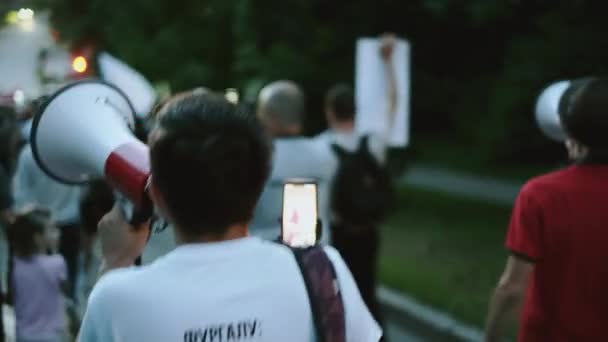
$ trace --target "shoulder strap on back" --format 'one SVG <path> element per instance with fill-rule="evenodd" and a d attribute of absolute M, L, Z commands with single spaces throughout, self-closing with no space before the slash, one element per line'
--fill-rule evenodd
<path fill-rule="evenodd" d="M 367 153 L 369 150 L 369 146 L 368 148 L 369 142 L 369 135 L 366 134 L 361 137 L 359 141 L 358 152 L 361 153 Z"/>
<path fill-rule="evenodd" d="M 325 252 L 322 246 L 317 246 L 305 249 L 291 248 L 299 266 L 305 282 L 310 302 L 317 337 L 319 342 L 346 342 L 345 314 L 343 301 L 339 287 L 337 276 L 333 264 Z"/>
<path fill-rule="evenodd" d="M 331 148 L 335 155 L 336 155 L 340 158 L 344 158 L 348 153 L 345 149 L 336 143 L 332 143 L 331 146 Z"/>

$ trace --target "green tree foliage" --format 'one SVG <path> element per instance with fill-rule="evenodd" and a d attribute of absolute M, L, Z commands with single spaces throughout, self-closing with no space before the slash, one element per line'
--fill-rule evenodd
<path fill-rule="evenodd" d="M 102 49 L 108 50 L 136 67 L 153 80 L 169 80 L 172 86 L 181 89 L 203 85 L 221 87 L 229 86 L 231 82 L 232 45 L 233 41 L 232 26 L 232 7 L 229 1 L 213 0 L 208 1 L 188 0 L 154 1 L 146 0 L 43 0 L 42 6 L 50 8 L 52 15 L 52 21 L 63 39 L 75 44 L 94 43 Z"/>
<path fill-rule="evenodd" d="M 293 79 L 303 85 L 309 98 L 310 132 L 317 131 L 323 127 L 322 97 L 325 90 L 336 81 L 353 81 L 355 42 L 357 38 L 392 31 L 410 40 L 413 47 L 412 66 L 412 105 L 414 137 L 433 136 L 446 138 L 450 141 L 472 146 L 489 160 L 533 161 L 543 157 L 554 158 L 559 152 L 558 146 L 549 142 L 537 131 L 532 114 L 535 99 L 542 87 L 554 80 L 604 73 L 607 67 L 608 41 L 603 36 L 608 24 L 603 15 L 608 7 L 608 2 L 589 0 L 413 0 L 404 1 L 382 0 L 124 0 L 33 0 L 51 10 L 53 22 L 65 39 L 75 42 L 93 41 L 135 66 L 153 80 L 168 80 L 174 90 L 203 85 L 213 88 L 238 87 L 248 100 L 254 100 L 257 90 L 266 82 L 281 78 Z"/>

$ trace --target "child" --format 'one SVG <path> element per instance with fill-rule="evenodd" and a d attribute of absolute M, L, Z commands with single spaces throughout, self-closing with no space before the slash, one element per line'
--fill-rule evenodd
<path fill-rule="evenodd" d="M 62 256 L 56 253 L 59 234 L 58 229 L 51 223 L 49 211 L 33 208 L 16 216 L 14 223 L 10 226 L 9 237 L 14 255 L 13 259 L 12 282 L 18 342 L 64 342 L 66 324 L 64 299 L 62 295 L 62 290 L 65 286 L 67 278 L 67 269 L 66 264 Z"/>

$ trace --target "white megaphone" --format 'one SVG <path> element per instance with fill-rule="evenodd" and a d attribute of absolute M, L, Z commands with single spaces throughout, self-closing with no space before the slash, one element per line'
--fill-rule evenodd
<path fill-rule="evenodd" d="M 40 168 L 53 179 L 66 184 L 81 184 L 95 178 L 105 178 L 108 182 L 134 205 L 134 211 L 129 214 L 132 223 L 139 223 L 151 218 L 154 209 L 146 191 L 150 174 L 150 165 L 148 147 L 134 136 L 134 110 L 127 97 L 116 87 L 98 80 L 84 80 L 66 86 L 51 96 L 34 118 L 30 137 L 32 152 Z"/>
<path fill-rule="evenodd" d="M 571 85 L 571 81 L 560 81 L 550 85 L 543 90 L 536 103 L 535 112 L 536 120 L 542 132 L 551 139 L 558 141 L 565 141 L 568 136 L 562 124 L 562 123 L 559 111 L 562 98 L 565 93 Z"/>

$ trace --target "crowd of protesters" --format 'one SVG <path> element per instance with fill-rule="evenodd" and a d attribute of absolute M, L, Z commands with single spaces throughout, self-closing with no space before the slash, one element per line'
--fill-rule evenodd
<path fill-rule="evenodd" d="M 48 176 L 37 164 L 29 144 L 32 116 L 44 102 L 43 98 L 32 102 L 24 109 L 8 106 L 0 107 L 0 223 L 1 245 L 0 266 L 2 303 L 14 307 L 17 341 L 63 341 L 75 338 L 81 321 L 85 317 L 82 340 L 106 340 L 102 333 L 89 329 L 94 316 L 87 308 L 90 293 L 95 286 L 104 258 L 98 237 L 98 224 L 114 205 L 114 192 L 104 180 L 96 180 L 85 186 L 65 185 Z M 352 129 L 342 129 L 354 123 L 354 98 L 350 86 L 344 85 L 328 92 L 326 104 L 331 131 L 314 139 L 302 136 L 303 122 L 306 118 L 305 93 L 292 81 L 276 81 L 261 89 L 255 114 L 273 146 L 268 182 L 262 172 L 250 185 L 252 193 L 247 205 L 253 205 L 250 234 L 266 240 L 275 240 L 280 236 L 281 188 L 284 181 L 291 178 L 316 179 L 319 189 L 319 207 L 323 230 L 320 243 L 328 246 L 333 239 L 338 242 L 346 264 L 332 251 L 328 252 L 337 273 L 346 310 L 346 333 L 351 341 L 377 341 L 381 335 L 373 318 L 366 313 L 369 307 L 378 321 L 378 312 L 373 293 L 378 239 L 377 226 L 371 224 L 363 228 L 348 226 L 349 219 L 332 207 L 333 180 L 342 162 L 332 145 L 336 144 L 351 152 L 358 148 L 361 137 Z M 159 116 L 171 109 L 180 113 L 181 106 L 196 106 L 201 112 L 206 108 L 200 97 L 213 98 L 216 105 L 221 96 L 205 88 L 198 88 L 163 100 L 145 121 L 138 122 L 138 137 L 143 140 L 149 134 L 142 129 L 153 127 L 163 121 Z M 170 228 L 149 237 L 148 247 L 140 252 L 144 257 L 144 264 L 154 264 L 156 259 L 176 249 L 183 243 L 178 230 L 173 223 Z M 380 169 L 385 161 L 385 146 L 381 137 L 372 137 L 369 152 L 366 141 L 365 152 Z M 260 149 L 260 159 L 248 166 L 252 172 L 271 150 Z M 352 251 L 354 246 L 364 247 L 364 263 Z M 216 109 L 230 116 L 234 110 L 220 104 Z M 259 202 L 255 196 L 257 183 L 264 185 Z M 216 201 L 230 191 L 229 187 L 216 194 Z M 237 197 L 248 189 L 241 186 L 233 195 Z M 208 113 L 209 124 L 223 125 L 212 121 L 215 113 Z M 365 249 L 368 234 L 375 236 Z M 349 247 L 345 239 L 359 240 Z M 386 39 L 385 45 L 395 44 L 392 37 Z M 357 287 L 365 289 L 361 300 Z M 386 54 L 384 60 L 390 64 L 390 54 Z M 221 168 L 221 161 L 214 161 L 217 169 Z M 310 333 L 304 328 L 303 337 Z M 259 258 L 252 254 L 252 261 Z M 301 288 L 294 283 L 290 287 Z"/>
<path fill-rule="evenodd" d="M 0 104 L 0 298 L 3 306 L 14 307 L 17 342 L 80 340 L 85 341 L 205 341 L 206 336 L 219 336 L 220 340 L 310 341 L 320 337 L 318 306 L 310 296 L 311 284 L 302 280 L 300 262 L 284 246 L 273 242 L 280 238 L 283 182 L 292 178 L 316 179 L 319 191 L 319 214 L 322 224 L 321 245 L 332 266 L 339 290 L 343 330 L 334 330 L 336 341 L 378 341 L 382 338 L 381 315 L 375 298 L 377 261 L 381 223 L 392 207 L 392 184 L 387 169 L 387 143 L 384 136 L 359 133 L 355 128 L 356 109 L 352 87 L 341 83 L 328 90 L 324 106 L 329 130 L 313 138 L 302 135 L 307 111 L 304 90 L 291 80 L 280 80 L 262 87 L 253 114 L 204 87 L 163 99 L 145 120 L 138 122 L 136 136 L 149 144 L 152 163 L 151 197 L 160 215 L 170 223 L 168 229 L 153 231 L 132 228 L 115 205 L 114 191 L 102 178 L 82 187 L 62 184 L 42 172 L 28 144 L 32 115 L 44 101 L 33 101 L 24 110 Z M 562 120 L 568 133 L 567 147 L 575 166 L 530 181 L 517 199 L 507 240 L 510 257 L 489 309 L 487 341 L 498 341 L 504 334 L 505 322 L 525 299 L 520 341 L 591 341 L 604 334 L 605 316 L 599 294 L 608 283 L 601 261 L 606 259 L 606 211 L 601 207 L 606 190 L 606 147 L 608 80 L 584 79 L 573 85 L 562 111 Z M 383 36 L 380 53 L 387 71 L 386 106 L 390 119 L 396 109 L 398 91 L 392 64 L 393 36 Z M 2 320 L 0 338 L 9 335 Z M 130 267 L 143 256 L 143 267 Z"/>

